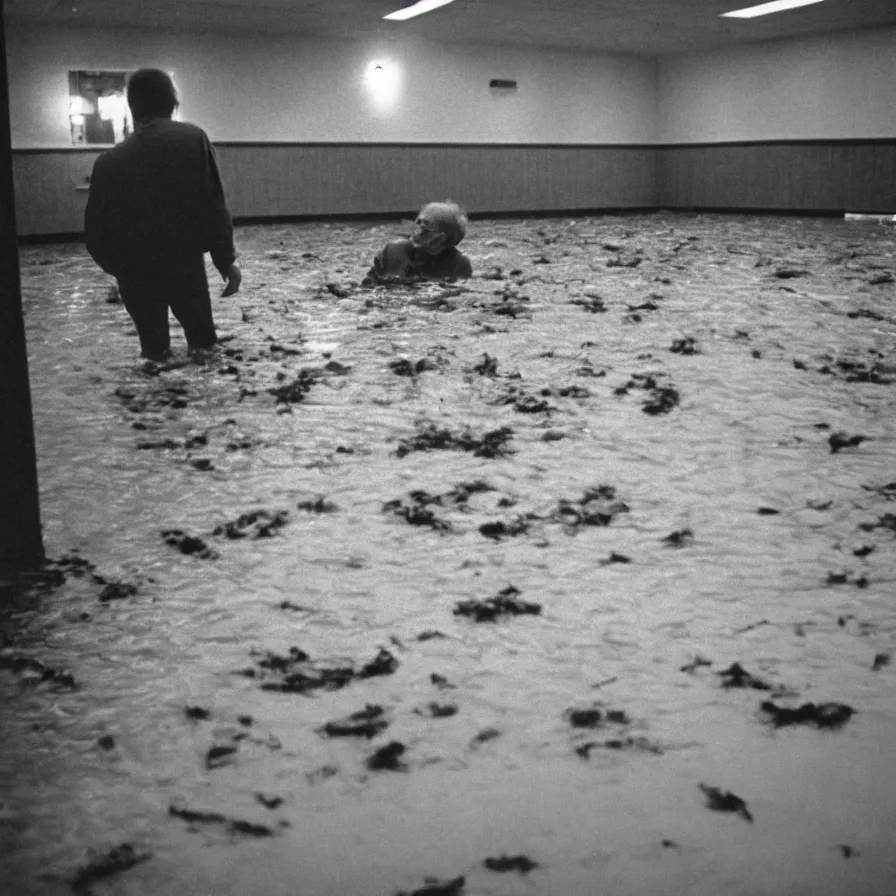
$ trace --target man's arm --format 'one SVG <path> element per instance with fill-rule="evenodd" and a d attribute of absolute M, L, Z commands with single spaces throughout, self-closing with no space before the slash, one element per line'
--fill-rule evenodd
<path fill-rule="evenodd" d="M 202 166 L 203 200 L 205 204 L 205 230 L 203 241 L 205 250 L 210 252 L 214 266 L 226 279 L 236 257 L 233 236 L 233 227 L 232 220 L 227 204 L 214 147 L 203 133 L 201 150 L 202 156 Z"/>
<path fill-rule="evenodd" d="M 120 273 L 122 266 L 121 249 L 117 239 L 121 222 L 116 221 L 113 200 L 115 189 L 112 184 L 106 158 L 101 156 L 95 161 L 91 176 L 89 193 L 85 211 L 85 241 L 88 252 L 101 269 L 111 275 L 116 276 Z"/>

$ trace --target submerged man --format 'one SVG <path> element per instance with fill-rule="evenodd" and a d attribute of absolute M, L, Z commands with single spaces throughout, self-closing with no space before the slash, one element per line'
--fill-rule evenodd
<path fill-rule="evenodd" d="M 179 99 L 169 74 L 155 69 L 140 69 L 129 78 L 127 96 L 136 131 L 122 143 L 99 156 L 94 164 L 85 216 L 85 233 L 88 252 L 103 270 L 117 278 L 121 298 L 137 329 L 143 357 L 160 361 L 170 356 L 169 307 L 183 328 L 190 350 L 209 348 L 217 342 L 204 259 L 207 250 L 226 283 L 222 296 L 230 296 L 238 291 L 242 275 L 235 261 L 232 218 L 227 206 L 214 149 L 204 131 L 195 125 L 171 120 Z"/>
<path fill-rule="evenodd" d="M 390 241 L 377 255 L 364 280 L 376 282 L 416 278 L 453 280 L 473 276 L 470 260 L 456 248 L 466 234 L 467 217 L 457 204 L 449 201 L 429 203 L 422 208 L 415 221 L 413 231 L 409 239 Z"/>

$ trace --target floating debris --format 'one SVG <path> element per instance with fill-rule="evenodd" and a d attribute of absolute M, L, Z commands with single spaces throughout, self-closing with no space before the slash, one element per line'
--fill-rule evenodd
<path fill-rule="evenodd" d="M 254 539 L 272 537 L 274 533 L 288 523 L 289 516 L 288 511 L 283 510 L 275 512 L 259 509 L 242 514 L 235 520 L 216 526 L 212 533 L 216 536 L 223 535 L 230 539 L 240 539 L 250 537 Z"/>
<path fill-rule="evenodd" d="M 747 672 L 739 663 L 735 662 L 726 669 L 716 673 L 723 678 L 722 687 L 726 689 L 735 688 L 745 688 L 761 690 L 772 690 L 771 685 Z"/>
<path fill-rule="evenodd" d="M 629 736 L 622 739 L 618 738 L 610 739 L 602 742 L 590 741 L 576 747 L 575 752 L 584 759 L 588 759 L 592 751 L 597 748 L 616 750 L 630 749 L 639 752 L 645 752 L 657 755 L 663 755 L 664 751 L 661 747 L 651 742 L 646 737 L 635 737 Z"/>
<path fill-rule="evenodd" d="M 517 599 L 521 592 L 513 586 L 509 585 L 503 589 L 494 597 L 483 600 L 471 600 L 458 602 L 454 610 L 454 615 L 471 616 L 475 622 L 494 622 L 499 616 L 510 615 L 537 615 L 541 613 L 541 605 L 533 603 L 524 602 Z"/>
<path fill-rule="evenodd" d="M 407 765 L 399 759 L 406 751 L 406 747 L 401 742 L 393 741 L 380 748 L 366 760 L 366 764 L 369 769 L 374 770 L 407 771 Z"/>
<path fill-rule="evenodd" d="M 712 660 L 707 659 L 699 655 L 696 655 L 693 661 L 680 667 L 680 671 L 689 673 L 694 672 L 698 668 L 712 665 Z"/>
<path fill-rule="evenodd" d="M 77 682 L 70 673 L 45 664 L 39 660 L 16 654 L 0 654 L 0 670 L 8 670 L 19 676 L 24 683 L 42 683 L 46 682 L 56 686 L 74 690 L 78 688 Z"/>
<path fill-rule="evenodd" d="M 674 340 L 669 350 L 674 353 L 689 355 L 699 354 L 700 352 L 697 346 L 696 341 L 693 337 L 688 336 L 681 339 Z"/>
<path fill-rule="evenodd" d="M 504 854 L 496 858 L 489 857 L 483 860 L 484 866 L 489 870 L 501 873 L 515 871 L 525 874 L 539 867 L 538 863 L 521 854 L 513 856 Z"/>
<path fill-rule="evenodd" d="M 367 704 L 364 709 L 353 713 L 341 720 L 326 723 L 321 730 L 328 736 L 333 737 L 358 736 L 372 738 L 385 729 L 389 724 L 382 707 L 378 705 Z"/>
<path fill-rule="evenodd" d="M 475 373 L 485 376 L 497 376 L 498 363 L 497 359 L 485 353 L 482 360 L 472 368 Z"/>
<path fill-rule="evenodd" d="M 465 886 L 465 877 L 461 876 L 450 880 L 442 881 L 437 878 L 427 876 L 424 879 L 424 886 L 409 893 L 402 891 L 398 892 L 395 896 L 460 896 Z"/>
<path fill-rule="evenodd" d="M 831 453 L 836 453 L 847 447 L 855 447 L 867 440 L 867 436 L 857 435 L 851 436 L 844 432 L 840 431 L 831 435 L 828 440 L 830 447 Z"/>
<path fill-rule="evenodd" d="M 260 837 L 274 836 L 276 832 L 272 829 L 265 825 L 237 819 L 231 819 L 220 813 L 193 810 L 179 805 L 171 804 L 169 808 L 169 815 L 183 820 L 191 824 L 219 824 L 226 825 L 228 833 Z"/>
<path fill-rule="evenodd" d="M 431 424 L 422 429 L 418 434 L 410 439 L 402 439 L 396 451 L 397 457 L 403 457 L 413 451 L 428 450 L 462 450 L 472 452 L 474 456 L 492 458 L 502 457 L 508 454 L 506 444 L 513 435 L 513 430 L 506 426 L 487 432 L 481 438 L 475 438 L 468 429 L 455 436 L 450 430 Z"/>
<path fill-rule="evenodd" d="M 484 536 L 492 539 L 496 541 L 506 537 L 513 537 L 524 534 L 529 531 L 529 524 L 525 517 L 520 516 L 510 522 L 500 521 L 495 521 L 484 523 L 479 526 L 479 532 Z"/>
<path fill-rule="evenodd" d="M 718 788 L 700 783 L 699 787 L 707 797 L 707 807 L 715 811 L 735 812 L 749 822 L 753 822 L 753 817 L 743 799 L 729 791 L 723 792 Z"/>
<path fill-rule="evenodd" d="M 624 710 L 604 710 L 593 707 L 585 709 L 568 709 L 565 714 L 571 725 L 578 728 L 592 728 L 601 727 L 604 723 L 623 724 L 629 724 L 630 720 Z"/>
<path fill-rule="evenodd" d="M 437 369 L 435 364 L 428 359 L 422 358 L 415 362 L 403 358 L 390 362 L 388 366 L 395 373 L 400 376 L 414 377 L 427 370 Z"/>
<path fill-rule="evenodd" d="M 606 558 L 600 561 L 600 565 L 607 565 L 619 563 L 624 564 L 629 564 L 632 562 L 630 558 L 616 552 L 611 552 L 611 554 Z"/>
<path fill-rule="evenodd" d="M 205 763 L 207 769 L 213 769 L 218 768 L 229 763 L 232 758 L 236 753 L 238 748 L 232 745 L 214 745 L 206 752 Z"/>
<path fill-rule="evenodd" d="M 147 852 L 140 852 L 128 843 L 122 843 L 105 855 L 91 859 L 87 865 L 79 869 L 71 881 L 72 888 L 76 893 L 87 894 L 94 883 L 125 871 L 151 858 L 153 853 Z"/>
<path fill-rule="evenodd" d="M 820 704 L 806 703 L 797 708 L 779 707 L 771 701 L 764 701 L 761 705 L 761 709 L 772 716 L 772 721 L 775 727 L 780 727 L 798 724 L 812 724 L 820 728 L 839 728 L 849 720 L 855 711 L 852 707 L 842 703 L 828 702 Z"/>
<path fill-rule="evenodd" d="M 188 555 L 194 555 L 202 559 L 217 559 L 219 555 L 203 541 L 200 537 L 191 535 L 179 529 L 168 529 L 161 532 L 162 537 L 169 546 L 175 547 L 182 553 Z"/>
<path fill-rule="evenodd" d="M 312 371 L 303 368 L 292 383 L 283 386 L 268 388 L 268 392 L 276 397 L 277 403 L 290 404 L 301 402 L 318 380 Z"/>
<path fill-rule="evenodd" d="M 689 528 L 685 528 L 674 531 L 667 536 L 663 538 L 663 542 L 669 546 L 678 548 L 688 546 L 692 544 L 694 539 L 694 532 Z"/>
<path fill-rule="evenodd" d="M 457 714 L 459 708 L 454 704 L 441 704 L 431 701 L 425 709 L 416 708 L 414 711 L 415 714 L 425 716 L 432 718 L 446 718 Z"/>
<path fill-rule="evenodd" d="M 338 506 L 332 502 L 328 501 L 325 497 L 321 496 L 313 500 L 308 500 L 300 502 L 296 505 L 297 509 L 314 513 L 330 513 L 338 511 Z"/>
<path fill-rule="evenodd" d="M 872 666 L 872 671 L 877 671 L 891 664 L 891 655 L 888 653 L 882 652 L 875 655 Z"/>
<path fill-rule="evenodd" d="M 323 667 L 317 668 L 312 665 L 308 653 L 292 646 L 288 655 L 283 656 L 270 652 L 264 654 L 258 664 L 259 669 L 251 668 L 241 670 L 237 673 L 250 678 L 267 678 L 267 673 L 271 671 L 281 675 L 277 680 L 264 680 L 261 685 L 263 690 L 305 694 L 318 690 L 339 690 L 355 679 L 362 679 L 391 674 L 398 668 L 398 660 L 387 650 L 381 649 L 375 658 L 357 671 L 351 666 Z"/>
<path fill-rule="evenodd" d="M 608 485 L 601 485 L 586 490 L 581 498 L 576 501 L 561 499 L 549 518 L 553 521 L 561 523 L 569 534 L 573 534 L 582 526 L 608 526 L 617 515 L 629 512 L 630 508 L 623 502 L 615 500 L 616 496 L 615 487 Z"/>
<path fill-rule="evenodd" d="M 102 589 L 99 595 L 100 602 L 108 602 L 114 600 L 123 599 L 135 595 L 138 590 L 137 585 L 129 582 L 111 582 Z"/>

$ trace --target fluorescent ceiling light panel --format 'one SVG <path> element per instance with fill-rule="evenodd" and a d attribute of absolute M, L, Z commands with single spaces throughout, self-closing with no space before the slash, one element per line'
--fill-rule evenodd
<path fill-rule="evenodd" d="M 385 15 L 384 19 L 396 21 L 403 21 L 431 11 L 446 5 L 454 0 L 418 0 L 418 2 L 389 14 Z"/>
<path fill-rule="evenodd" d="M 752 18 L 790 9 L 811 5 L 815 3 L 821 2 L 821 0 L 774 0 L 770 2 L 722 14 L 722 17 L 747 18 Z"/>

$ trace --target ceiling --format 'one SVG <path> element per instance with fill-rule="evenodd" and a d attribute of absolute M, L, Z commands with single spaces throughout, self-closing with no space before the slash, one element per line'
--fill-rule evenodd
<path fill-rule="evenodd" d="M 129 26 L 171 30 L 285 33 L 347 39 L 401 34 L 443 43 L 530 45 L 589 51 L 655 55 L 697 51 L 769 39 L 896 25 L 896 0 L 825 0 L 814 5 L 750 20 L 719 18 L 721 13 L 753 4 L 759 0 L 457 0 L 445 7 L 406 22 L 384 22 L 381 16 L 409 4 L 413 0 L 4 0 L 6 22 L 95 27 Z"/>

